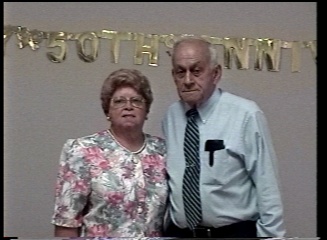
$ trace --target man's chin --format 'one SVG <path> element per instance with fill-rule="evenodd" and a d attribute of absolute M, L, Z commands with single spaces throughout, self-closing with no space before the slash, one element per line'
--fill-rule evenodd
<path fill-rule="evenodd" d="M 196 105 L 199 100 L 199 99 L 195 97 L 187 96 L 188 97 L 183 96 L 182 99 L 182 100 L 192 107 L 192 106 L 196 106 Z"/>

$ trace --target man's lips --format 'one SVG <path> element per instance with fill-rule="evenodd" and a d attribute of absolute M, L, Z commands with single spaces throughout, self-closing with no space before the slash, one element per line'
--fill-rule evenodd
<path fill-rule="evenodd" d="M 190 93 L 198 91 L 199 90 L 195 89 L 193 90 L 184 90 L 181 92 L 186 93 Z"/>

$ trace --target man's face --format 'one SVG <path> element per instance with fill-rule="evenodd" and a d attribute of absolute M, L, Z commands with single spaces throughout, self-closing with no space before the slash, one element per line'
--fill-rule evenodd
<path fill-rule="evenodd" d="M 172 74 L 176 85 L 178 93 L 181 99 L 187 103 L 192 107 L 195 107 L 200 105 L 207 100 L 215 89 L 218 82 L 221 76 L 221 69 L 220 65 L 215 67 L 211 66 L 209 51 L 204 43 L 197 41 L 191 41 L 189 42 L 185 42 L 180 44 L 174 53 Z"/>

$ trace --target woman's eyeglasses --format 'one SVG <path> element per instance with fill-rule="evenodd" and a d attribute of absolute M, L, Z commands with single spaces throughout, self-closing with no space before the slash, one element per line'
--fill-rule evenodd
<path fill-rule="evenodd" d="M 129 99 L 128 99 L 124 97 L 120 97 L 118 98 L 113 98 L 111 99 L 112 107 L 115 108 L 121 108 L 125 106 L 126 106 L 127 102 L 131 102 L 129 103 L 134 107 L 138 108 L 142 108 L 144 107 L 144 103 L 146 102 L 144 98 L 140 97 L 133 97 Z"/>

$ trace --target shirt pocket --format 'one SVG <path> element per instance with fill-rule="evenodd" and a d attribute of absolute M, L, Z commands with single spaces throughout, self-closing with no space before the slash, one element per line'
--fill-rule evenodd
<path fill-rule="evenodd" d="M 229 160 L 230 160 L 230 157 L 226 149 L 222 149 L 214 152 L 213 157 L 213 164 L 211 167 L 209 163 L 210 159 L 209 152 L 206 152 L 205 162 L 202 165 L 203 169 L 202 174 L 203 179 L 203 183 L 209 185 L 224 185 L 229 179 L 229 178 L 228 174 L 231 167 Z"/>

